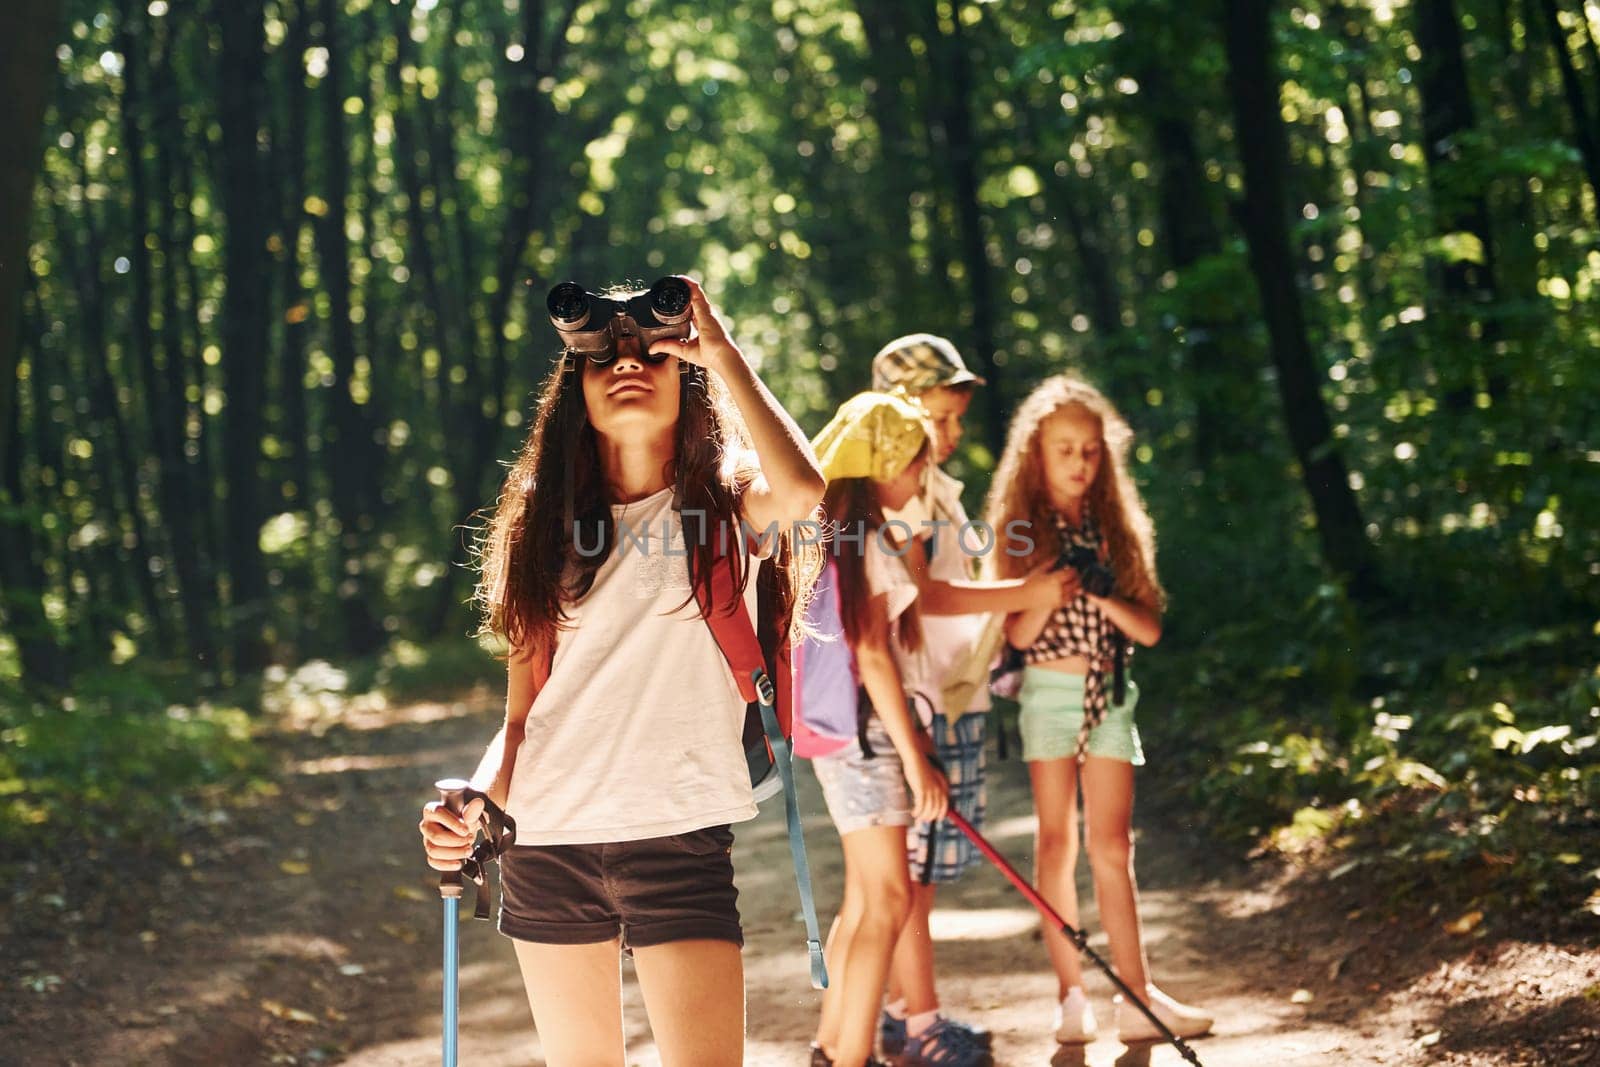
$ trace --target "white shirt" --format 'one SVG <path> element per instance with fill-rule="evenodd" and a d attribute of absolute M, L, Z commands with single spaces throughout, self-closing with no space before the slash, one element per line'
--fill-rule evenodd
<path fill-rule="evenodd" d="M 752 818 L 757 814 L 741 739 L 747 705 L 691 593 L 681 521 L 672 508 L 670 486 L 642 500 L 610 509 L 619 531 L 611 556 L 598 568 L 592 588 L 579 603 L 567 605 L 567 627 L 560 634 L 549 677 L 531 707 L 510 783 L 507 811 L 517 822 L 517 844 L 544 845 L 625 841 L 672 835 Z M 745 597 L 752 620 L 756 619 L 756 574 L 749 566 Z"/>
<path fill-rule="evenodd" d="M 918 533 L 937 531 L 937 541 L 924 540 L 925 551 L 932 550 L 928 568 L 930 577 L 940 581 L 972 580 L 979 552 L 1004 550 L 991 535 L 986 547 L 984 534 L 973 528 L 962 537 L 962 528 L 970 521 L 961 501 L 962 483 L 937 467 L 929 470 L 929 508 L 934 521 L 951 524 L 919 528 Z M 989 618 L 989 614 L 929 615 L 922 616 L 923 631 L 930 658 L 930 669 L 939 681 L 931 695 L 938 710 L 949 715 L 949 710 L 942 707 L 941 690 L 951 672 L 967 658 L 980 638 Z M 990 707 L 988 685 L 978 685 L 967 708 L 956 709 L 957 715 L 970 711 L 987 711 Z"/>

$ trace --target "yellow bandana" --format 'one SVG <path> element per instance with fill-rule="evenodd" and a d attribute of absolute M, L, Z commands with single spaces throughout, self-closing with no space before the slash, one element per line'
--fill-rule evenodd
<path fill-rule="evenodd" d="M 863 477 L 886 482 L 902 473 L 932 434 L 923 409 L 905 398 L 882 393 L 863 392 L 846 401 L 825 428 L 813 439 L 812 444 L 827 479 Z"/>

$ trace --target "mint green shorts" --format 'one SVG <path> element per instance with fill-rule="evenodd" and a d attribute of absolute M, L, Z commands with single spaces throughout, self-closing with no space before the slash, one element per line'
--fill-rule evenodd
<path fill-rule="evenodd" d="M 1020 710 L 1019 725 L 1025 762 L 1070 758 L 1076 753 L 1078 732 L 1083 724 L 1085 680 L 1083 676 L 1030 667 L 1025 669 L 1019 695 Z M 1126 761 L 1135 766 L 1144 766 L 1145 760 L 1134 716 L 1139 694 L 1138 686 L 1130 678 L 1127 682 L 1126 700 L 1122 705 L 1108 704 L 1104 719 L 1089 734 L 1086 749 L 1087 755 Z M 1111 683 L 1107 677 L 1108 701 Z"/>

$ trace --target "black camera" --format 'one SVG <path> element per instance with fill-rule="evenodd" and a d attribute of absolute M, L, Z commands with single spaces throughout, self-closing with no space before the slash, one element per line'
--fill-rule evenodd
<path fill-rule="evenodd" d="M 651 355 L 650 345 L 660 339 L 687 340 L 691 330 L 691 294 L 686 280 L 672 275 L 657 280 L 647 291 L 619 299 L 589 292 L 576 282 L 564 281 L 551 288 L 547 297 L 547 308 L 551 321 L 567 350 L 585 355 L 596 366 L 607 366 L 618 357 L 620 343 L 629 337 L 637 340 L 639 357 L 655 365 L 665 360 L 666 354 Z"/>
<path fill-rule="evenodd" d="M 1109 597 L 1115 586 L 1115 576 L 1113 571 L 1104 565 L 1096 551 L 1084 545 L 1072 544 L 1063 549 L 1058 557 L 1055 570 L 1070 566 L 1078 572 L 1084 593 L 1098 597 Z"/>

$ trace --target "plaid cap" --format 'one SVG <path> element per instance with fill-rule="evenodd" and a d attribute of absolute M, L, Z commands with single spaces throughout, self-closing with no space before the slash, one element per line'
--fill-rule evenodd
<path fill-rule="evenodd" d="M 925 333 L 918 333 L 897 338 L 883 347 L 872 360 L 872 384 L 874 390 L 887 392 L 898 388 L 914 395 L 936 387 L 958 385 L 966 383 L 985 384 L 985 380 L 970 371 L 955 346 L 948 339 Z"/>

